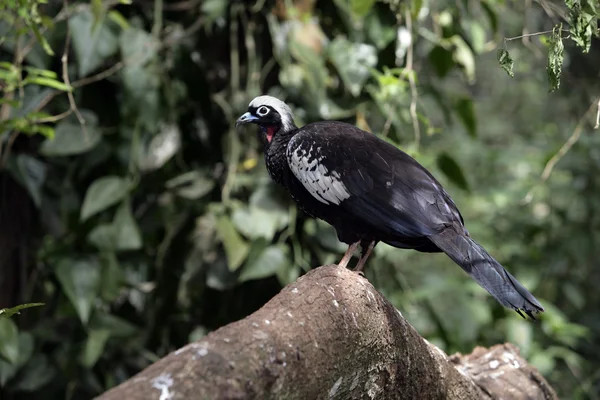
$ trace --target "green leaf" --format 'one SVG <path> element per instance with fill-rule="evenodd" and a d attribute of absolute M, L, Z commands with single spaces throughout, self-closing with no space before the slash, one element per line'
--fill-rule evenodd
<path fill-rule="evenodd" d="M 360 94 L 364 84 L 371 74 L 371 70 L 377 63 L 377 52 L 375 47 L 364 43 L 354 43 L 341 36 L 337 36 L 327 49 L 332 62 L 335 66 L 344 84 L 355 98 Z"/>
<path fill-rule="evenodd" d="M 179 196 L 191 200 L 196 200 L 201 198 L 212 191 L 215 185 L 215 181 L 204 176 L 203 172 L 196 170 L 192 170 L 173 178 L 166 182 L 165 186 L 169 189 L 175 190 L 175 193 Z"/>
<path fill-rule="evenodd" d="M 118 50 L 118 37 L 106 23 L 102 21 L 96 25 L 94 21 L 93 13 L 88 9 L 84 10 L 70 18 L 68 23 L 72 33 L 72 39 L 74 51 L 78 62 L 78 72 L 80 77 L 86 76 L 104 64 L 108 59 L 116 54 Z M 133 51 L 130 55 L 135 54 Z"/>
<path fill-rule="evenodd" d="M 47 55 L 54 56 L 55 53 L 54 53 L 45 37 L 41 34 L 37 25 L 33 24 L 29 24 L 30 29 L 33 31 L 35 36 L 38 41 L 42 46 L 44 50 Z"/>
<path fill-rule="evenodd" d="M 56 276 L 62 287 L 65 294 L 75 309 L 79 317 L 83 324 L 87 324 L 91 313 L 92 308 L 100 289 L 100 265 L 96 259 L 73 259 L 65 258 L 60 260 L 56 266 L 55 271 Z"/>
<path fill-rule="evenodd" d="M 586 12 L 582 10 L 581 4 L 577 3 L 572 6 L 569 16 L 570 26 L 570 37 L 578 46 L 583 48 L 583 53 L 588 53 L 590 49 L 594 28 L 593 23 L 598 17 L 597 15 Z"/>
<path fill-rule="evenodd" d="M 438 77 L 444 78 L 452 69 L 455 65 L 452 52 L 448 50 L 441 46 L 435 46 L 430 52 L 428 57 L 430 62 L 434 68 Z"/>
<path fill-rule="evenodd" d="M 29 362 L 24 365 L 17 384 L 15 386 L 16 390 L 32 392 L 44 386 L 53 379 L 57 372 L 48 360 L 47 356 L 38 353 L 34 355 Z"/>
<path fill-rule="evenodd" d="M 16 325 L 11 318 L 0 318 L 0 358 L 1 358 L 9 363 L 14 365 L 18 361 L 19 353 L 19 333 Z"/>
<path fill-rule="evenodd" d="M 475 80 L 475 60 L 473 52 L 469 46 L 462 37 L 456 35 L 450 38 L 455 47 L 453 54 L 453 58 L 456 63 L 462 65 L 464 73 L 469 83 L 473 83 Z"/>
<path fill-rule="evenodd" d="M 462 171 L 461 167 L 459 165 L 451 156 L 444 152 L 438 156 L 437 161 L 438 168 L 455 184 L 462 189 L 467 191 L 469 190 L 469 186 L 465 176 Z"/>
<path fill-rule="evenodd" d="M 46 164 L 37 159 L 26 154 L 19 154 L 15 157 L 10 157 L 8 165 L 8 170 L 18 183 L 24 187 L 27 191 L 37 207 L 41 207 L 42 188 L 46 179 Z"/>
<path fill-rule="evenodd" d="M 115 176 L 105 176 L 94 181 L 87 190 L 81 211 L 80 219 L 83 221 L 121 201 L 126 196 L 129 191 L 129 182 L 121 177 Z"/>
<path fill-rule="evenodd" d="M 116 249 L 117 245 L 117 235 L 115 226 L 112 224 L 99 224 L 92 229 L 88 235 L 87 239 L 89 243 L 101 250 L 112 250 Z"/>
<path fill-rule="evenodd" d="M 257 279 L 265 278 L 274 275 L 279 270 L 287 266 L 289 262 L 287 255 L 287 247 L 283 245 L 274 245 L 266 248 L 262 251 L 253 259 L 248 258 L 248 261 L 242 270 L 239 279 L 240 282 Z"/>
<path fill-rule="evenodd" d="M 471 98 L 465 97 L 458 100 L 455 106 L 458 115 L 465 127 L 469 135 L 474 138 L 477 136 L 477 130 L 476 115 L 473 102 Z"/>
<path fill-rule="evenodd" d="M 31 67 L 27 66 L 23 68 L 31 75 L 35 75 L 53 79 L 57 79 L 57 75 L 56 72 L 50 70 Z"/>
<path fill-rule="evenodd" d="M 236 230 L 234 225 L 228 216 L 222 216 L 217 219 L 217 224 L 216 226 L 218 235 L 222 242 L 228 263 L 228 267 L 230 271 L 234 271 L 238 269 L 246 258 L 249 252 L 250 247 L 238 233 Z"/>
<path fill-rule="evenodd" d="M 109 19 L 121 27 L 121 29 L 125 30 L 129 29 L 130 26 L 127 20 L 119 11 L 116 10 L 112 10 L 107 13 Z"/>
<path fill-rule="evenodd" d="M 88 326 L 90 330 L 106 330 L 110 332 L 110 336 L 122 338 L 134 336 L 140 331 L 136 326 L 124 319 L 100 311 L 93 314 Z"/>
<path fill-rule="evenodd" d="M 171 124 L 161 124 L 160 132 L 153 137 L 140 160 L 140 168 L 144 171 L 150 171 L 158 169 L 168 162 L 177 152 L 180 148 L 181 144 L 181 134 L 177 125 Z"/>
<path fill-rule="evenodd" d="M 20 332 L 18 340 L 18 359 L 13 365 L 4 360 L 0 360 L 0 387 L 4 387 L 9 380 L 16 375 L 19 370 L 32 356 L 34 349 L 34 340 L 33 335 L 27 332 Z"/>
<path fill-rule="evenodd" d="M 67 92 L 73 91 L 71 87 L 64 83 L 55 79 L 50 78 L 41 76 L 31 76 L 26 78 L 23 82 L 26 84 L 31 83 L 49 87 L 59 90 Z"/>
<path fill-rule="evenodd" d="M 67 156 L 81 154 L 93 149 L 101 141 L 102 136 L 98 128 L 91 123 L 91 119 L 86 118 L 86 129 L 84 131 L 80 124 L 65 120 L 58 123 L 54 133 L 54 138 L 45 140 L 42 144 L 40 150 L 41 154 L 52 157 L 61 156 Z"/>
<path fill-rule="evenodd" d="M 125 281 L 124 272 L 120 267 L 118 260 L 114 251 L 104 251 L 101 256 L 101 281 L 100 296 L 108 302 L 113 302 L 122 293 L 123 285 Z"/>
<path fill-rule="evenodd" d="M 397 35 L 396 27 L 391 24 L 386 24 L 382 21 L 383 17 L 378 13 L 374 12 L 367 15 L 364 22 L 366 33 L 370 41 L 380 50 L 382 50 L 395 40 Z"/>
<path fill-rule="evenodd" d="M 276 213 L 272 213 L 262 208 L 250 206 L 236 209 L 232 215 L 232 220 L 237 230 L 250 239 L 264 238 L 269 241 L 273 238 L 277 230 L 281 227 L 280 216 Z"/>
<path fill-rule="evenodd" d="M 122 250 L 136 250 L 142 248 L 142 238 L 137 224 L 133 217 L 129 201 L 124 201 L 119 208 L 118 208 L 114 218 L 113 224 L 115 228 L 117 249 Z"/>
<path fill-rule="evenodd" d="M 8 308 L 0 309 L 0 317 L 10 317 L 14 315 L 15 314 L 19 314 L 21 310 L 29 308 L 42 306 L 46 304 L 44 303 L 25 303 L 27 304 L 23 304 L 10 308 Z"/>
<path fill-rule="evenodd" d="M 510 77 L 514 77 L 514 72 L 513 70 L 514 66 L 514 62 L 509 53 L 506 49 L 499 49 L 497 52 L 497 59 L 499 63 L 502 68 Z"/>
<path fill-rule="evenodd" d="M 351 9 L 354 14 L 359 17 L 363 17 L 367 15 L 369 13 L 376 1 L 377 0 L 351 0 Z"/>
<path fill-rule="evenodd" d="M 550 46 L 548 54 L 547 71 L 551 92 L 557 90 L 560 86 L 560 82 L 564 53 L 564 46 L 562 40 L 562 24 L 559 24 L 554 27 L 550 40 Z"/>
<path fill-rule="evenodd" d="M 137 114 L 149 130 L 155 131 L 160 118 L 163 114 L 160 109 L 160 73 L 155 64 L 159 43 L 155 37 L 143 30 L 132 27 L 122 32 L 119 39 L 119 45 L 122 59 L 130 60 L 121 71 L 127 97 L 127 104 L 131 111 Z"/>
<path fill-rule="evenodd" d="M 87 368 L 92 368 L 96 363 L 102 354 L 104 350 L 107 341 L 110 337 L 110 331 L 105 329 L 101 329 L 97 330 L 90 330 L 87 338 L 86 343 L 80 358 L 80 361 L 83 366 Z"/>

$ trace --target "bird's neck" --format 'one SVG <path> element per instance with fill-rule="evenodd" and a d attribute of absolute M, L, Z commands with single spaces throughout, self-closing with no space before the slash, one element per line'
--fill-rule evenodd
<path fill-rule="evenodd" d="M 285 186 L 285 176 L 289 169 L 289 167 L 287 163 L 286 154 L 288 144 L 292 138 L 297 132 L 298 128 L 294 126 L 289 128 L 283 127 L 274 135 L 272 140 L 265 147 L 265 158 L 267 169 L 272 179 L 277 183 Z"/>

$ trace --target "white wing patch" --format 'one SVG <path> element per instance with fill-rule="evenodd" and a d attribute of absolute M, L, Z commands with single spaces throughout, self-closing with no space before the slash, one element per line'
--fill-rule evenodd
<path fill-rule="evenodd" d="M 287 151 L 287 157 L 290 168 L 295 176 L 315 199 L 326 205 L 333 204 L 339 205 L 344 200 L 351 196 L 336 170 L 330 172 L 321 162 L 325 157 L 320 154 L 321 147 L 316 147 L 316 144 L 311 145 L 307 151 L 302 145 L 296 146 L 293 139 L 289 144 Z"/>

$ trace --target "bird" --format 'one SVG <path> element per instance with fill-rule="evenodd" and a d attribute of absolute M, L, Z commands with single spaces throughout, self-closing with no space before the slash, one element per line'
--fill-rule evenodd
<path fill-rule="evenodd" d="M 361 254 L 354 270 L 362 274 L 367 260 L 377 243 L 382 242 L 397 248 L 414 250 L 426 253 L 443 252 L 458 265 L 502 305 L 517 312 L 521 317 L 535 319 L 534 315 L 545 311 L 539 301 L 478 243 L 472 239 L 465 226 L 462 215 L 448 193 L 430 172 L 413 158 L 395 146 L 349 123 L 338 121 L 319 121 L 297 127 L 290 107 L 278 98 L 262 94 L 251 101 L 246 112 L 237 119 L 236 128 L 246 124 L 257 124 L 260 138 L 263 142 L 266 167 L 272 180 L 286 189 L 302 211 L 310 216 L 323 220 L 334 227 L 340 241 L 349 245 L 338 265 L 345 268 L 360 245 Z"/>

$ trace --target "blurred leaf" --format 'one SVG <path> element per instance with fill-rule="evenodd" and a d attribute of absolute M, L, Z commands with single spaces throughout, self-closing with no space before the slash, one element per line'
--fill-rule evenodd
<path fill-rule="evenodd" d="M 201 171 L 193 170 L 192 171 L 186 172 L 178 176 L 167 181 L 165 185 L 168 189 L 174 189 L 179 196 L 187 199 L 194 200 L 200 199 L 207 194 L 214 188 L 215 184 L 214 180 L 207 178 Z"/>
<path fill-rule="evenodd" d="M 354 14 L 360 17 L 363 17 L 367 15 L 371 10 L 376 1 L 377 0 L 351 0 L 351 9 Z"/>
<path fill-rule="evenodd" d="M 158 50 L 159 44 L 156 38 L 143 30 L 132 27 L 129 30 L 123 31 L 119 39 L 121 58 L 130 60 L 121 71 L 128 101 L 124 104 L 126 113 L 139 116 L 145 128 L 154 132 L 163 114 L 159 111 L 159 102 L 160 72 L 154 62 Z M 163 146 L 162 140 L 158 138 L 158 146 Z M 169 141 L 173 136 L 166 136 Z"/>
<path fill-rule="evenodd" d="M 159 133 L 153 137 L 144 155 L 140 161 L 140 168 L 144 171 L 151 171 L 160 168 L 176 154 L 181 145 L 181 141 L 179 128 L 175 125 L 162 125 Z"/>
<path fill-rule="evenodd" d="M 27 191 L 37 207 L 41 207 L 42 189 L 46 179 L 46 164 L 35 158 L 26 154 L 19 154 L 9 159 L 8 168 L 15 180 L 21 184 Z"/>
<path fill-rule="evenodd" d="M 96 247 L 101 250 L 112 250 L 116 249 L 117 243 L 117 234 L 116 227 L 112 224 L 99 224 L 94 227 L 90 232 L 87 238 L 88 242 Z"/>
<path fill-rule="evenodd" d="M 464 190 L 469 191 L 469 186 L 460 166 L 451 156 L 444 152 L 443 152 L 437 156 L 437 164 L 441 171 L 455 184 L 459 187 Z"/>
<path fill-rule="evenodd" d="M 472 45 L 475 53 L 479 54 L 483 53 L 485 49 L 486 37 L 486 30 L 481 24 L 476 21 L 471 21 L 470 26 L 470 32 Z"/>
<path fill-rule="evenodd" d="M 343 37 L 337 36 L 330 45 L 328 52 L 334 65 L 338 71 L 343 82 L 350 92 L 356 97 L 359 95 L 365 82 L 371 74 L 371 70 L 377 63 L 377 53 L 375 47 L 364 43 L 353 43 Z"/>
<path fill-rule="evenodd" d="M 429 61 L 432 65 L 438 76 L 442 78 L 446 76 L 455 65 L 453 57 L 452 52 L 446 49 L 441 46 L 436 46 L 429 52 Z"/>
<path fill-rule="evenodd" d="M 19 314 L 21 310 L 29 308 L 42 306 L 46 303 L 25 303 L 27 304 L 23 304 L 10 308 L 8 308 L 0 309 L 0 317 L 10 317 L 14 315 L 15 314 Z"/>
<path fill-rule="evenodd" d="M 237 230 L 250 239 L 264 238 L 269 241 L 273 238 L 276 232 L 281 227 L 280 220 L 281 222 L 280 216 L 273 212 L 270 212 L 264 209 L 250 206 L 251 207 L 236 208 L 232 215 L 232 220 Z"/>
<path fill-rule="evenodd" d="M 378 13 L 374 12 L 366 16 L 364 24 L 368 38 L 379 50 L 383 49 L 396 39 L 396 28 L 392 25 L 387 25 L 382 21 L 382 17 Z"/>
<path fill-rule="evenodd" d="M 559 24 L 554 27 L 550 42 L 550 47 L 548 53 L 547 73 L 551 92 L 557 90 L 560 86 L 560 76 L 561 76 L 564 53 L 564 46 L 562 40 L 562 24 Z"/>
<path fill-rule="evenodd" d="M 509 318 L 507 321 L 507 328 L 506 337 L 507 341 L 518 346 L 523 357 L 528 358 L 531 350 L 533 338 L 533 331 L 531 322 L 526 320 L 514 318 Z"/>
<path fill-rule="evenodd" d="M 225 19 L 227 11 L 227 5 L 228 3 L 221 0 L 206 0 L 201 3 L 201 8 L 203 15 L 206 19 L 206 23 L 209 25 L 215 24 L 221 27 L 225 25 L 226 21 Z"/>
<path fill-rule="evenodd" d="M 486 0 L 487 1 L 481 1 L 482 10 L 484 11 L 487 16 L 489 21 L 492 28 L 492 33 L 494 33 L 495 34 L 498 30 L 498 17 L 497 12 L 494 8 L 492 4 L 495 4 L 492 1 L 490 5 L 490 1 Z"/>
<path fill-rule="evenodd" d="M 81 355 L 80 360 L 81 364 L 86 368 L 90 368 L 94 366 L 102 354 L 104 350 L 106 343 L 110 336 L 110 331 L 103 329 L 97 330 L 91 330 L 89 331 L 85 346 Z"/>
<path fill-rule="evenodd" d="M 12 319 L 0 317 L 0 358 L 13 365 L 18 361 L 19 353 L 19 333 L 16 325 Z"/>
<path fill-rule="evenodd" d="M 115 10 L 110 10 L 107 14 L 108 18 L 116 24 L 119 25 L 120 28 L 124 30 L 129 29 L 130 26 L 127 20 L 119 11 Z"/>
<path fill-rule="evenodd" d="M 579 309 L 583 309 L 585 305 L 585 299 L 584 294 L 580 292 L 576 285 L 570 282 L 563 282 L 561 288 L 567 300 L 569 300 L 575 307 Z"/>
<path fill-rule="evenodd" d="M 80 154 L 88 151 L 94 148 L 101 140 L 102 136 L 97 127 L 87 123 L 85 132 L 80 125 L 67 120 L 63 120 L 56 125 L 54 139 L 47 139 L 41 144 L 40 153 L 46 156 L 67 156 Z"/>
<path fill-rule="evenodd" d="M 50 364 L 47 357 L 43 354 L 37 353 L 33 357 L 22 369 L 23 372 L 15 386 L 16 389 L 23 391 L 32 392 L 44 386 L 53 379 L 56 374 L 56 370 Z"/>
<path fill-rule="evenodd" d="M 287 255 L 287 247 L 282 245 L 275 245 L 266 247 L 254 260 L 249 258 L 239 277 L 239 281 L 242 282 L 255 279 L 262 279 L 274 275 L 279 270 L 289 265 L 289 261 Z"/>
<path fill-rule="evenodd" d="M 99 311 L 93 314 L 88 326 L 89 330 L 105 330 L 109 332 L 111 337 L 117 337 L 121 338 L 130 337 L 134 335 L 138 332 L 138 328 L 131 323 L 119 317 Z"/>
<path fill-rule="evenodd" d="M 474 83 L 475 79 L 475 60 L 474 55 L 471 49 L 461 36 L 456 35 L 451 38 L 452 43 L 456 46 L 453 54 L 453 58 L 458 64 L 462 65 L 465 75 L 469 83 Z"/>
<path fill-rule="evenodd" d="M 549 375 L 555 368 L 556 362 L 554 355 L 544 351 L 540 351 L 534 353 L 529 359 L 530 364 L 534 367 L 538 369 L 541 374 L 545 376 Z"/>
<path fill-rule="evenodd" d="M 514 62 L 509 53 L 506 49 L 499 49 L 497 53 L 497 58 L 499 63 L 502 68 L 510 77 L 514 77 L 514 72 L 513 70 L 514 66 Z"/>
<path fill-rule="evenodd" d="M 230 271 L 235 271 L 240 267 L 248 255 L 250 247 L 238 233 L 236 230 L 234 225 L 228 216 L 222 216 L 217 218 L 217 224 L 216 226 L 219 238 L 220 238 L 224 247 L 228 263 L 228 267 Z"/>
<path fill-rule="evenodd" d="M 118 49 L 118 39 L 116 35 L 103 20 L 97 26 L 94 22 L 94 17 L 92 13 L 89 9 L 85 9 L 70 18 L 68 23 L 72 33 L 72 38 L 73 46 L 78 63 L 78 68 L 79 76 L 82 77 L 87 75 L 103 65 L 105 61 L 117 53 Z"/>
<path fill-rule="evenodd" d="M 6 361 L 0 359 L 0 388 L 5 386 L 8 381 L 16 375 L 19 370 L 31 357 L 34 351 L 34 338 L 29 332 L 20 332 L 18 340 L 18 360 L 13 364 L 11 364 Z"/>
<path fill-rule="evenodd" d="M 456 102 L 455 108 L 459 117 L 464 125 L 469 135 L 474 138 L 477 136 L 477 130 L 476 115 L 474 105 L 472 99 L 467 97 L 463 97 Z"/>
<path fill-rule="evenodd" d="M 133 217 L 131 210 L 131 207 L 128 201 L 124 201 L 118 209 L 115 215 L 113 223 L 116 231 L 117 245 L 116 249 L 123 250 L 136 250 L 142 248 L 142 238 L 137 224 Z"/>
<path fill-rule="evenodd" d="M 87 190 L 81 211 L 80 219 L 83 221 L 121 201 L 127 194 L 129 190 L 129 183 L 123 178 L 116 176 L 105 176 L 94 181 Z"/>
<path fill-rule="evenodd" d="M 211 264 L 207 265 L 207 270 L 206 283 L 209 288 L 220 291 L 229 289 L 235 286 L 238 282 L 236 274 L 231 271 L 225 259 L 221 257 Z"/>
<path fill-rule="evenodd" d="M 97 297 L 100 287 L 100 267 L 98 261 L 94 259 L 74 259 L 64 258 L 59 261 L 55 269 L 56 276 L 62 287 L 64 292 L 77 312 L 80 319 L 84 325 L 88 322 L 93 305 Z"/>
<path fill-rule="evenodd" d="M 101 279 L 100 296 L 107 301 L 111 302 L 116 300 L 124 290 L 124 284 L 125 280 L 123 272 L 120 267 L 115 253 L 111 250 L 103 252 L 101 258 Z"/>

